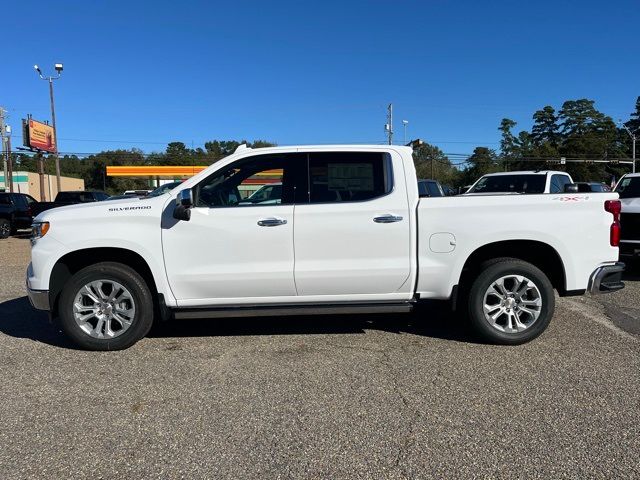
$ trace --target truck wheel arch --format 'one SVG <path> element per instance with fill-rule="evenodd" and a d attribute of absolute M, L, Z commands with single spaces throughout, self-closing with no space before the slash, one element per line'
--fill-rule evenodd
<path fill-rule="evenodd" d="M 469 279 L 477 275 L 481 265 L 490 260 L 507 257 L 522 260 L 536 266 L 546 274 L 554 287 L 561 296 L 572 295 L 566 289 L 566 276 L 565 267 L 560 256 L 555 248 L 544 242 L 532 240 L 507 240 L 487 244 L 476 249 L 467 259 L 463 267 L 459 284 L 463 286 L 469 284 Z"/>
<path fill-rule="evenodd" d="M 147 262 L 140 254 L 128 249 L 113 247 L 98 247 L 78 250 L 69 253 L 58 259 L 53 268 L 50 276 L 49 285 L 49 295 L 50 303 L 53 312 L 57 310 L 57 303 L 64 285 L 74 274 L 83 268 L 95 263 L 109 261 L 124 264 L 135 269 L 143 278 L 147 284 L 153 296 L 157 298 L 158 290 L 151 270 Z"/>

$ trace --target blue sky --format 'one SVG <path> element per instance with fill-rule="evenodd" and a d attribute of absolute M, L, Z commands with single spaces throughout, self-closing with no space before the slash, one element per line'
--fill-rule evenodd
<path fill-rule="evenodd" d="M 0 104 L 9 110 L 14 131 L 19 134 L 20 118 L 31 112 L 36 119 L 49 119 L 48 88 L 33 72 L 34 63 L 51 72 L 54 61 L 65 63 L 64 77 L 55 84 L 60 152 L 91 152 L 112 148 L 139 148 L 145 151 L 161 151 L 170 140 L 201 147 L 207 139 L 265 139 L 284 144 L 383 142 L 386 105 L 394 102 L 396 141 L 403 141 L 401 119 L 409 120 L 408 136 L 434 143 L 448 153 L 469 152 L 478 144 L 498 148 L 498 124 L 504 116 L 517 120 L 519 128 L 530 128 L 532 112 L 548 103 L 558 108 L 564 100 L 587 97 L 596 100 L 596 106 L 614 118 L 627 119 L 640 92 L 640 5 L 637 1 L 496 1 L 276 1 L 98 1 L 40 0 L 8 3 L 3 7 L 3 61 L 0 70 Z"/>

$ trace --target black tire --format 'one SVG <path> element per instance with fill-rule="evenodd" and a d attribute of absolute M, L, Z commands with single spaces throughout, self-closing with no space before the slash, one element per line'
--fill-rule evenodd
<path fill-rule="evenodd" d="M 549 325 L 555 309 L 555 299 L 553 287 L 547 276 L 537 267 L 527 262 L 512 258 L 501 258 L 488 261 L 481 268 L 480 273 L 471 285 L 468 297 L 468 311 L 471 324 L 475 331 L 482 339 L 491 343 L 509 345 L 516 345 L 528 342 L 542 334 Z M 484 311 L 484 298 L 487 291 L 496 280 L 509 275 L 517 275 L 524 276 L 535 284 L 539 292 L 542 304 L 539 308 L 539 316 L 524 331 L 514 332 L 504 332 L 493 326 L 485 316 Z"/>
<path fill-rule="evenodd" d="M 0 219 L 0 239 L 4 239 L 8 238 L 11 234 L 12 228 L 10 221 L 7 219 Z"/>
<path fill-rule="evenodd" d="M 145 281 L 136 271 L 125 265 L 113 262 L 102 262 L 85 268 L 77 272 L 64 287 L 58 303 L 58 323 L 65 334 L 78 346 L 83 349 L 96 351 L 119 350 L 128 348 L 147 335 L 153 324 L 154 304 L 151 293 Z M 127 289 L 130 293 L 135 306 L 135 312 L 130 327 L 114 338 L 96 338 L 90 335 L 80 328 L 74 317 L 74 304 L 76 296 L 85 285 L 98 280 L 115 281 Z"/>

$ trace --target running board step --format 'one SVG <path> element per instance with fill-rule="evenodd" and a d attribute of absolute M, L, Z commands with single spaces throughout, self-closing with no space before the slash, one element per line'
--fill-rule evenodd
<path fill-rule="evenodd" d="M 356 314 L 389 313 L 411 312 L 414 303 L 406 302 L 401 303 L 338 304 L 326 305 L 290 305 L 286 306 L 280 305 L 236 307 L 194 308 L 174 309 L 173 311 L 176 319 L 195 318 L 226 318 L 272 316 L 313 315 Z"/>

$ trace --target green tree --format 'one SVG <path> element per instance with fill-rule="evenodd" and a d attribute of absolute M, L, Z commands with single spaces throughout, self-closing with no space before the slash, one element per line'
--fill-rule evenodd
<path fill-rule="evenodd" d="M 170 142 L 166 148 L 165 154 L 165 158 L 163 163 L 167 165 L 189 165 L 193 164 L 194 156 L 193 152 L 189 149 L 186 146 L 183 142 Z"/>
<path fill-rule="evenodd" d="M 274 146 L 277 144 L 264 140 L 256 140 L 253 142 L 249 142 L 245 140 L 238 141 L 232 140 L 218 141 L 220 140 L 214 140 L 205 143 L 205 149 L 212 163 L 232 154 L 241 144 L 245 144 L 250 148 L 261 148 Z"/>
<path fill-rule="evenodd" d="M 558 154 L 568 158 L 587 159 L 591 160 L 598 159 L 616 158 L 620 153 L 617 140 L 618 134 L 615 124 L 612 119 L 596 109 L 593 100 L 581 99 L 565 101 L 558 115 L 562 136 Z M 567 170 L 575 180 L 601 180 L 611 175 L 611 168 L 602 163 L 568 163 Z"/>
<path fill-rule="evenodd" d="M 134 150 L 122 150 L 104 151 L 81 160 L 86 168 L 84 175 L 85 185 L 87 189 L 103 190 L 110 194 L 122 194 L 125 190 L 134 189 L 149 189 L 149 179 L 145 178 L 131 177 L 110 177 L 106 175 L 106 167 L 113 165 L 117 166 L 146 165 L 145 156 L 140 150 L 132 149 Z"/>
<path fill-rule="evenodd" d="M 546 143 L 555 146 L 559 139 L 559 133 L 558 118 L 553 107 L 549 106 L 545 106 L 543 109 L 536 111 L 533 115 L 534 124 L 533 124 L 531 132 L 531 142 L 536 145 L 541 145 Z"/>
<path fill-rule="evenodd" d="M 513 165 L 516 160 L 520 157 L 520 150 L 517 137 L 512 133 L 512 129 L 518 124 L 514 121 L 507 118 L 503 118 L 498 129 L 501 133 L 500 150 L 500 159 L 507 170 L 508 165 Z"/>
<path fill-rule="evenodd" d="M 424 142 L 412 152 L 418 178 L 431 178 L 437 180 L 443 185 L 452 186 L 457 185 L 460 172 L 451 163 L 448 157 L 437 147 Z"/>
<path fill-rule="evenodd" d="M 640 129 L 640 96 L 636 98 L 635 110 L 632 114 L 631 112 L 630 119 L 624 124 L 633 132 Z"/>
<path fill-rule="evenodd" d="M 476 147 L 467 161 L 467 166 L 463 172 L 462 177 L 464 186 L 475 182 L 480 177 L 488 173 L 493 173 L 501 170 L 497 156 L 495 151 L 486 147 Z"/>

